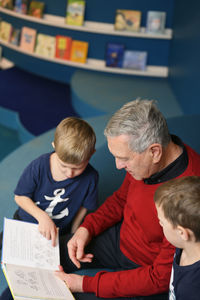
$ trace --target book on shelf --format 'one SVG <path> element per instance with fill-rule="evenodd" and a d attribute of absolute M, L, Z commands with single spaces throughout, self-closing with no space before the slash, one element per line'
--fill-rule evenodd
<path fill-rule="evenodd" d="M 22 14 L 27 14 L 28 10 L 28 8 L 29 0 L 15 0 L 14 11 L 15 11 Z"/>
<path fill-rule="evenodd" d="M 85 1 L 83 0 L 69 0 L 67 1 L 67 5 L 66 14 L 65 23 L 69 25 L 73 25 L 82 26 L 84 21 L 85 5 Z"/>
<path fill-rule="evenodd" d="M 12 27 L 11 23 L 5 21 L 1 21 L 0 26 L 0 39 L 2 39 L 4 41 L 9 42 L 10 40 L 11 35 L 12 31 Z"/>
<path fill-rule="evenodd" d="M 17 46 L 19 45 L 20 41 L 21 30 L 17 28 L 12 28 L 12 31 L 10 39 L 10 43 Z"/>
<path fill-rule="evenodd" d="M 31 1 L 29 7 L 28 14 L 31 16 L 33 16 L 37 18 L 42 18 L 43 16 L 44 9 L 45 3 L 40 1 Z"/>
<path fill-rule="evenodd" d="M 1 64 L 2 56 L 2 51 L 3 53 L 2 48 L 0 45 L 0 62 Z M 1 65 L 0 67 L 1 69 Z"/>
<path fill-rule="evenodd" d="M 120 44 L 108 43 L 106 49 L 106 58 L 105 56 L 106 62 L 106 66 L 109 67 L 114 67 L 121 68 L 122 66 L 124 53 L 125 47 L 123 44 Z"/>
<path fill-rule="evenodd" d="M 123 64 L 123 68 L 130 69 L 140 70 L 144 71 L 146 69 L 147 59 L 147 52 L 145 51 L 140 51 L 126 50 L 124 51 Z"/>
<path fill-rule="evenodd" d="M 72 38 L 70 37 L 58 35 L 56 37 L 56 50 L 55 57 L 58 58 L 68 60 L 70 59 L 70 55 L 72 40 Z"/>
<path fill-rule="evenodd" d="M 146 32 L 149 33 L 154 33 L 163 34 L 165 32 L 166 14 L 165 12 L 157 11 L 148 11 L 147 15 Z"/>
<path fill-rule="evenodd" d="M 4 221 L 2 258 L 2 268 L 12 294 L 14 299 L 19 300 L 27 299 L 38 300 L 46 299 L 59 300 L 74 300 L 74 298 L 64 282 L 55 276 L 55 270 L 58 270 L 58 265 L 60 264 L 59 247 L 58 239 L 55 247 L 52 246 L 51 241 L 42 236 L 39 232 L 37 224 L 29 223 L 17 220 L 13 220 L 5 218 Z"/>
<path fill-rule="evenodd" d="M 73 40 L 72 42 L 70 56 L 70 60 L 74 62 L 82 63 L 86 63 L 88 52 L 88 46 L 89 46 L 88 42 Z"/>
<path fill-rule="evenodd" d="M 35 29 L 27 27 L 22 27 L 21 31 L 20 48 L 28 52 L 34 53 L 36 39 L 37 31 Z"/>
<path fill-rule="evenodd" d="M 36 54 L 46 57 L 51 58 L 55 58 L 55 52 L 56 42 L 56 38 L 53 36 L 48 35 L 39 33 L 37 36 L 36 46 L 35 51 Z"/>
<path fill-rule="evenodd" d="M 0 7 L 6 8 L 7 9 L 11 9 L 12 11 L 13 7 L 13 0 L 0 0 Z"/>
<path fill-rule="evenodd" d="M 131 10 L 118 9 L 116 12 L 114 28 L 116 30 L 124 30 L 137 32 L 140 30 L 141 18 L 141 11 L 135 10 Z"/>

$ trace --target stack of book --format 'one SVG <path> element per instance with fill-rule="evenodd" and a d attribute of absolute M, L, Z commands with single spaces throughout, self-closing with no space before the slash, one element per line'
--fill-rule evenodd
<path fill-rule="evenodd" d="M 141 30 L 142 12 L 137 10 L 136 10 L 117 9 L 119 10 L 116 10 L 114 28 L 116 30 L 123 31 L 127 31 L 138 32 Z M 147 33 L 160 34 L 164 34 L 165 32 L 166 14 L 165 12 L 157 11 L 149 11 L 147 12 L 146 25 L 146 31 Z"/>
<path fill-rule="evenodd" d="M 45 2 L 41 1 L 29 0 L 0 0 L 0 7 L 2 7 L 8 9 L 13 10 L 18 13 L 25 14 L 38 18 L 43 18 L 44 11 L 45 7 Z M 85 6 L 86 3 L 85 0 L 67 0 L 66 12 L 65 23 L 69 25 L 82 26 L 84 22 Z"/>
<path fill-rule="evenodd" d="M 89 43 L 85 41 L 80 41 L 74 40 L 73 41 L 71 37 L 58 35 L 54 36 L 38 33 L 35 29 L 27 27 L 22 27 L 21 29 L 15 28 L 9 23 L 1 20 L 0 27 L 0 39 L 6 42 L 11 43 L 16 46 L 20 47 L 20 49 L 26 52 L 39 54 L 38 55 L 54 59 L 54 58 L 59 59 L 68 60 L 79 63 L 86 63 L 87 59 Z"/>
<path fill-rule="evenodd" d="M 147 60 L 147 53 L 146 51 L 142 51 L 126 50 L 124 45 L 122 44 L 116 44 L 110 43 L 107 45 L 106 52 L 106 66 L 109 67 L 122 68 L 145 71 L 146 70 Z"/>

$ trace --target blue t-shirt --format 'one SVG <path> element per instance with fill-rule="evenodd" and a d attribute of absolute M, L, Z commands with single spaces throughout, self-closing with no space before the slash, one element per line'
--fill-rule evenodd
<path fill-rule="evenodd" d="M 80 207 L 84 207 L 88 210 L 92 210 L 96 209 L 97 203 L 97 195 L 98 173 L 89 163 L 83 173 L 76 177 L 67 179 L 62 181 L 55 181 L 52 176 L 50 168 L 50 155 L 53 153 L 48 153 L 42 155 L 30 163 L 25 169 L 20 178 L 14 193 L 16 195 L 29 197 L 39 207 L 50 216 L 60 230 L 67 228 L 73 219 Z M 19 207 L 18 214 L 21 220 L 29 222 L 37 223 L 36 219 Z"/>
<path fill-rule="evenodd" d="M 198 261 L 193 264 L 186 266 L 180 266 L 180 261 L 182 250 L 183 249 L 176 249 L 176 252 L 174 258 L 171 276 L 170 283 L 169 296 L 169 300 L 199 300 L 200 298 L 200 261 Z"/>

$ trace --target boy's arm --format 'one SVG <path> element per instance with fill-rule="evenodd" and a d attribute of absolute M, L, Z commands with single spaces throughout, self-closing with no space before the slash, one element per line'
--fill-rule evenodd
<path fill-rule="evenodd" d="M 75 232 L 80 225 L 87 212 L 87 209 L 83 207 L 80 207 L 80 208 L 77 213 L 72 223 L 71 229 L 71 233 L 75 233 Z"/>
<path fill-rule="evenodd" d="M 45 211 L 44 211 L 35 204 L 29 197 L 23 196 L 15 195 L 15 200 L 18 205 L 29 214 L 35 218 L 38 222 L 39 228 L 39 232 L 45 237 L 49 240 L 52 240 L 52 244 L 54 247 L 56 243 L 57 229 L 55 224 Z"/>

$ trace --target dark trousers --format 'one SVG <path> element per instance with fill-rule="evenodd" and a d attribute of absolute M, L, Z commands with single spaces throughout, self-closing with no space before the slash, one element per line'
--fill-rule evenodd
<path fill-rule="evenodd" d="M 87 253 L 92 253 L 94 256 L 92 263 L 82 263 L 80 267 L 86 269 L 91 268 L 107 269 L 120 270 L 127 270 L 137 268 L 140 266 L 138 265 L 128 259 L 120 250 L 119 244 L 120 232 L 120 228 L 121 224 L 119 223 L 92 240 L 86 248 L 85 251 Z M 61 264 L 66 272 L 69 273 L 78 270 L 68 257 L 67 243 L 71 236 L 70 235 L 61 237 L 60 242 L 60 252 Z M 122 300 L 128 299 L 131 300 L 168 300 L 168 295 L 166 294 L 159 295 L 145 296 L 138 297 L 120 298 L 114 298 L 117 300 L 121 299 Z M 74 293 L 75 299 L 80 300 L 89 300 L 106 299 L 97 297 L 92 293 Z"/>

